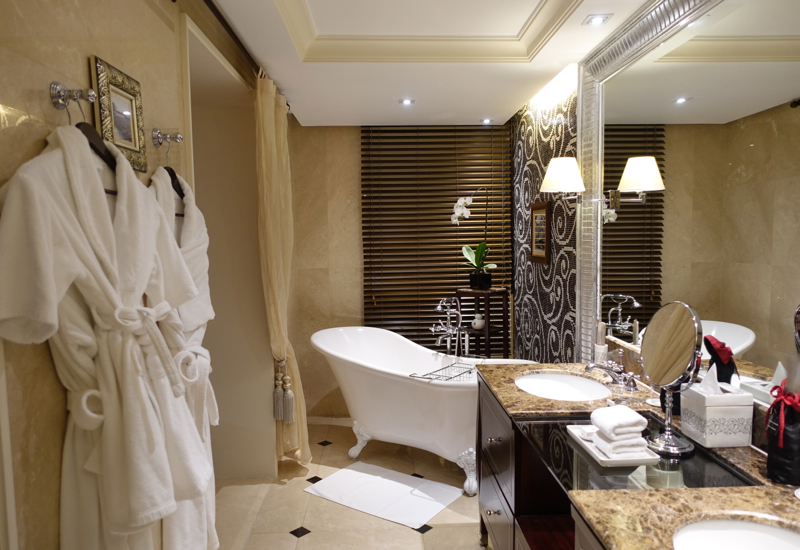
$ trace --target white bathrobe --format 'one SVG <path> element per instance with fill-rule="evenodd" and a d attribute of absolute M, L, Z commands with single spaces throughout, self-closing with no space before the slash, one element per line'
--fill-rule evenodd
<path fill-rule="evenodd" d="M 170 316 L 160 324 L 168 344 L 173 352 L 186 388 L 186 400 L 192 413 L 199 434 L 204 443 L 209 462 L 213 463 L 210 434 L 210 426 L 219 424 L 219 415 L 213 389 L 209 380 L 211 369 L 209 352 L 202 345 L 208 321 L 214 318 L 214 312 L 211 302 L 208 271 L 209 267 L 208 251 L 209 239 L 204 217 L 196 204 L 192 189 L 182 178 L 178 177 L 183 193 L 183 222 L 180 234 L 176 234 L 181 253 L 188 267 L 198 291 L 198 296 L 177 308 L 177 319 Z M 215 550 L 220 547 L 215 527 L 215 488 L 212 482 L 204 495 L 194 500 L 178 503 L 178 510 L 163 520 L 163 538 L 164 550 L 179 550 L 185 548 Z M 165 214 L 168 224 L 173 228 L 176 220 L 175 199 L 180 200 L 172 187 L 170 176 L 164 168 L 158 168 L 152 176 L 150 189 L 155 195 Z"/>
<path fill-rule="evenodd" d="M 113 220 L 100 176 L 111 172 L 91 151 L 85 137 L 74 127 L 59 127 L 48 138 L 48 147 L 40 156 L 22 166 L 0 193 L 0 337 L 20 343 L 50 342 L 58 375 L 68 392 L 69 415 L 63 452 L 61 503 L 61 550 L 136 550 L 153 548 L 150 525 L 177 510 L 177 500 L 195 498 L 206 490 L 212 473 L 196 430 L 185 428 L 192 421 L 182 396 L 185 388 L 156 322 L 198 294 L 158 202 L 137 179 L 129 163 L 113 145 L 107 144 L 118 164 L 114 178 L 118 192 Z"/>

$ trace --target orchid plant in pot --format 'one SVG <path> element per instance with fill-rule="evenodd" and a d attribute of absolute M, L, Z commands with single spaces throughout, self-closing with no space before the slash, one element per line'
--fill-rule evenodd
<path fill-rule="evenodd" d="M 486 259 L 490 250 L 487 245 L 486 238 L 488 227 L 488 214 L 485 220 L 484 240 L 474 250 L 468 246 L 462 246 L 462 253 L 467 260 L 466 264 L 472 268 L 470 275 L 470 288 L 480 290 L 487 290 L 491 288 L 492 284 L 492 274 L 488 271 L 496 268 L 497 264 L 486 263 Z M 458 225 L 461 220 L 469 218 L 471 213 L 467 207 L 472 204 L 472 195 L 467 197 L 459 198 L 454 207 L 454 211 L 451 217 L 452 224 Z M 486 191 L 486 188 L 480 187 L 478 191 L 482 190 Z"/>

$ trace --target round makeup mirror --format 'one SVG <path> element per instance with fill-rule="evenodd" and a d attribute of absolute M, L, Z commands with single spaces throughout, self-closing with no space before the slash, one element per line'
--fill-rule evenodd
<path fill-rule="evenodd" d="M 641 352 L 644 374 L 653 385 L 662 388 L 674 385 L 686 372 L 690 372 L 696 367 L 703 340 L 702 327 L 699 317 L 693 308 L 682 302 L 671 302 L 659 309 L 649 323 L 643 338 Z"/>
<path fill-rule="evenodd" d="M 642 342 L 641 355 L 643 373 L 648 381 L 656 387 L 666 391 L 665 407 L 666 407 L 665 429 L 663 433 L 648 438 L 648 446 L 659 454 L 667 456 L 678 456 L 691 453 L 694 449 L 694 444 L 672 431 L 673 392 L 681 392 L 682 383 L 691 384 L 701 360 L 703 336 L 700 318 L 692 307 L 682 302 L 671 302 L 659 309 L 649 323 Z"/>

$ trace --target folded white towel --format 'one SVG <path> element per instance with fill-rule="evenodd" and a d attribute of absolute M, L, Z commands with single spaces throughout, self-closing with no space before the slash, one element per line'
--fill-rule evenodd
<path fill-rule="evenodd" d="M 615 406 L 598 409 L 591 413 L 591 421 L 609 440 L 618 441 L 635 438 L 640 436 L 642 431 L 647 427 L 647 420 L 642 416 L 626 406 L 622 405 Z"/>
<path fill-rule="evenodd" d="M 621 457 L 643 453 L 647 448 L 647 444 L 643 437 L 638 437 L 634 439 L 630 439 L 621 441 L 615 441 L 611 440 L 598 430 L 593 437 L 593 444 L 604 454 L 610 458 Z"/>

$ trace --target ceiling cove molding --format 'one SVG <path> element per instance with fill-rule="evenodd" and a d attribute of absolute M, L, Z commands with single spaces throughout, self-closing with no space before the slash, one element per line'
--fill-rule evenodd
<path fill-rule="evenodd" d="M 453 36 L 354 36 L 317 35 L 306 0 L 274 0 L 302 62 L 459 62 L 480 63 L 515 62 L 524 63 L 532 61 L 581 4 L 584 0 L 541 0 L 515 37 Z"/>
<path fill-rule="evenodd" d="M 735 36 L 706 36 L 694 38 L 655 61 L 661 63 L 675 62 L 692 63 L 745 62 L 800 62 L 800 36 L 751 36 L 747 37 Z"/>

